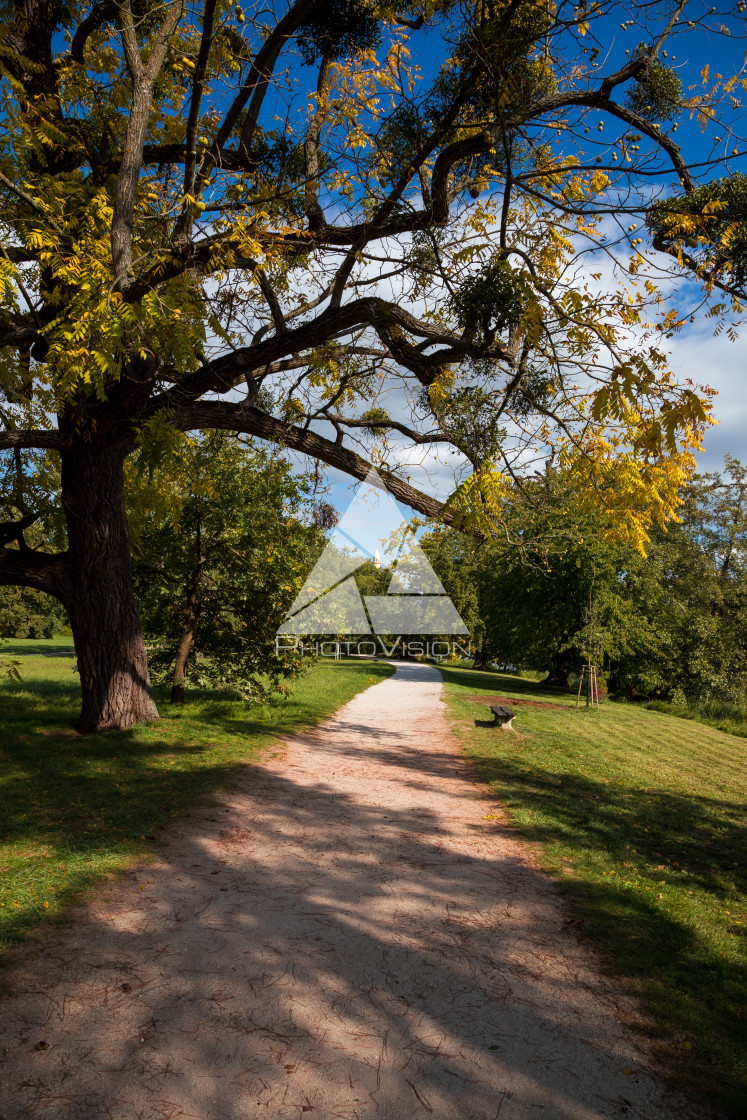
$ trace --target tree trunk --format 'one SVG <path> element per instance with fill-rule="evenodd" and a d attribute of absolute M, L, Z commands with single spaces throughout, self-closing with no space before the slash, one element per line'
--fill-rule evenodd
<path fill-rule="evenodd" d="M 171 694 L 171 703 L 183 705 L 185 700 L 185 689 L 186 667 L 189 656 L 193 646 L 197 623 L 197 610 L 196 606 L 197 594 L 202 567 L 200 563 L 190 582 L 187 591 L 186 613 L 185 628 L 178 647 Z"/>
<path fill-rule="evenodd" d="M 202 556 L 201 514 L 198 510 L 196 519 L 195 550 L 195 567 L 187 587 L 185 627 L 179 644 L 174 672 L 171 696 L 171 704 L 184 704 L 185 692 L 186 665 L 194 642 L 198 618 L 197 596 L 205 561 Z"/>
<path fill-rule="evenodd" d="M 569 688 L 569 675 L 573 662 L 573 651 L 570 649 L 565 649 L 555 655 L 553 666 L 545 680 L 541 682 L 544 685 L 556 686 L 565 688 Z"/>
<path fill-rule="evenodd" d="M 186 666 L 194 638 L 194 629 L 187 629 L 183 634 L 178 648 L 170 699 L 171 704 L 183 705 L 185 701 L 185 690 Z"/>
<path fill-rule="evenodd" d="M 124 500 L 124 449 L 91 443 L 61 454 L 62 501 L 67 521 L 69 545 L 67 560 L 70 580 L 66 600 L 73 635 L 82 690 L 81 731 L 90 732 L 112 728 L 125 729 L 141 722 L 159 718 L 151 691 L 142 628 L 133 592 L 128 531 Z"/>

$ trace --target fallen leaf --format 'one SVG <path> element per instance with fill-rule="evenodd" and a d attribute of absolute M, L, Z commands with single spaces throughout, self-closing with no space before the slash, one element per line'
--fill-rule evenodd
<path fill-rule="evenodd" d="M 621 1070 L 620 1071 L 621 1074 L 628 1075 L 636 1073 L 638 1071 L 632 1067 L 628 1067 Z"/>

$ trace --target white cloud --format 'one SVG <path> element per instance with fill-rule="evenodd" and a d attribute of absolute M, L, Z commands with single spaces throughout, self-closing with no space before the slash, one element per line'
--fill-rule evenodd
<path fill-rule="evenodd" d="M 724 453 L 728 451 L 747 462 L 747 335 L 740 336 L 736 342 L 731 342 L 723 332 L 717 339 L 701 325 L 694 325 L 670 341 L 672 368 L 680 379 L 689 378 L 697 384 L 705 384 L 717 390 L 713 412 L 720 425 L 707 430 L 705 441 L 705 451 L 698 459 L 698 471 L 717 470 L 721 468 Z"/>

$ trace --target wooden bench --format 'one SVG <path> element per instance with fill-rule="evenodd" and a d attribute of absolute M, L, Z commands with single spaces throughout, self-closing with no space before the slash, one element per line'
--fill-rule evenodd
<path fill-rule="evenodd" d="M 512 730 L 512 723 L 517 714 L 506 707 L 498 705 L 491 705 L 490 709 L 494 716 L 494 726 L 500 725 L 503 730 Z"/>

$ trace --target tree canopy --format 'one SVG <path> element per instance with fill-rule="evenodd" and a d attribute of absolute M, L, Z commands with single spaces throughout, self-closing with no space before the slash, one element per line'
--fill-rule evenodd
<path fill-rule="evenodd" d="M 642 547 L 654 525 L 671 517 L 709 418 L 709 393 L 672 377 L 663 341 L 682 322 L 683 311 L 670 303 L 671 272 L 694 276 L 720 316 L 741 309 L 743 218 L 737 177 L 714 181 L 725 153 L 682 150 L 674 134 L 683 115 L 732 137 L 741 84 L 728 76 L 686 91 L 668 51 L 676 44 L 702 55 L 703 28 L 725 35 L 742 31 L 738 15 L 679 0 L 625 5 L 624 48 L 606 49 L 619 6 L 611 2 L 324 0 L 243 6 L 228 2 L 21 0 L 4 5 L 0 30 L 0 229 L 2 448 L 45 454 L 60 467 L 59 506 L 67 525 L 67 546 L 48 554 L 27 544 L 24 534 L 34 513 L 11 503 L 3 530 L 0 580 L 48 591 L 66 604 L 84 684 L 83 726 L 122 726 L 155 715 L 131 582 L 122 484 L 123 460 L 141 446 L 167 457 L 189 430 L 224 429 L 274 441 L 362 479 L 375 461 L 394 495 L 429 517 L 444 513 L 439 502 L 408 483 L 405 462 L 414 450 L 440 448 L 469 467 L 444 514 L 481 533 L 501 531 L 504 496 L 548 454 L 619 533 Z"/>
<path fill-rule="evenodd" d="M 655 529 L 645 557 L 629 544 L 603 539 L 600 516 L 578 510 L 573 491 L 552 471 L 529 485 L 530 491 L 544 491 L 541 502 L 511 510 L 512 544 L 501 538 L 479 541 L 442 526 L 422 542 L 434 567 L 469 627 L 479 666 L 492 662 L 548 671 L 548 682 L 567 687 L 570 675 L 591 659 L 618 693 L 661 698 L 684 697 L 691 704 L 711 700 L 743 703 L 747 684 L 747 565 L 747 467 L 727 454 L 723 473 L 699 474 L 683 489 L 679 520 L 666 530 Z"/>
<path fill-rule="evenodd" d="M 137 532 L 134 567 L 135 589 L 146 635 L 156 643 L 149 659 L 151 675 L 159 683 L 172 683 L 172 702 L 184 702 L 185 683 L 237 692 L 247 699 L 263 698 L 300 674 L 300 658 L 277 655 L 274 636 L 325 541 L 314 523 L 309 481 L 297 475 L 283 458 L 248 445 L 230 433 L 213 432 L 187 445 L 156 473 L 146 472 L 135 458 L 129 466 L 128 502 L 131 522 Z"/>

